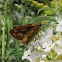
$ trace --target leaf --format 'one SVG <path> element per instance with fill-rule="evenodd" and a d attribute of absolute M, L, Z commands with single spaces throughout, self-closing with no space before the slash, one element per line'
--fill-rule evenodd
<path fill-rule="evenodd" d="M 49 7 L 50 5 L 50 1 L 48 0 L 44 0 L 44 3 L 48 5 Z"/>
<path fill-rule="evenodd" d="M 8 32 L 10 31 L 10 23 L 11 23 L 9 19 L 6 20 L 6 21 Z"/>
<path fill-rule="evenodd" d="M 55 16 L 46 16 L 53 21 L 57 21 L 56 20 Z"/>
<path fill-rule="evenodd" d="M 51 52 L 47 55 L 47 58 L 51 60 L 56 60 L 53 58 L 55 58 L 57 54 L 53 51 L 49 51 Z"/>
<path fill-rule="evenodd" d="M 47 10 L 53 12 L 55 14 L 57 13 L 53 10 L 54 9 L 50 7 L 46 7 L 44 8 L 38 9 L 40 10 L 36 13 L 39 14 L 39 12 L 43 10 Z"/>
<path fill-rule="evenodd" d="M 8 18 L 6 21 L 6 29 L 7 41 L 6 45 L 8 48 L 9 44 L 8 43 L 10 39 L 9 34 L 9 33 L 11 26 L 10 27 L 11 22 Z"/>
<path fill-rule="evenodd" d="M 5 58 L 7 59 L 12 56 L 17 55 L 21 55 L 22 56 L 24 52 L 22 50 L 18 50 L 12 49 L 11 48 L 7 50 L 6 53 L 6 57 Z"/>
<path fill-rule="evenodd" d="M 1 21 L 0 24 L 0 30 L 2 26 L 2 25 Z"/>
<path fill-rule="evenodd" d="M 10 49 L 6 51 L 6 59 L 7 59 L 12 56 L 17 55 L 21 55 L 22 56 L 24 52 L 20 50 Z"/>
<path fill-rule="evenodd" d="M 62 13 L 62 6 L 61 6 L 56 10 L 60 12 L 58 13 Z"/>
<path fill-rule="evenodd" d="M 37 23 L 45 20 L 49 20 L 49 22 L 53 21 L 57 21 L 56 20 L 54 16 L 40 16 L 36 17 L 35 19 L 33 19 L 32 23 Z"/>
<path fill-rule="evenodd" d="M 0 50 L 0 59 L 1 57 L 1 48 Z"/>
<path fill-rule="evenodd" d="M 16 49 L 10 49 L 6 51 L 6 59 L 9 58 L 10 53 L 11 53 Z"/>
<path fill-rule="evenodd" d="M 18 51 L 14 51 L 9 55 L 12 56 L 17 55 L 21 55 L 22 56 L 24 52 L 20 50 L 16 50 Z"/>

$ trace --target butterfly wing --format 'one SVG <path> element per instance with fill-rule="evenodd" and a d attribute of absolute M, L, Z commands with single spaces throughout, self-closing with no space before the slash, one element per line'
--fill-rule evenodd
<path fill-rule="evenodd" d="M 22 45 L 23 43 L 24 45 L 25 41 L 27 46 L 34 38 L 38 33 L 40 30 L 41 26 L 42 25 L 38 24 L 36 25 L 30 29 L 30 31 L 24 36 L 22 40 Z"/>
<path fill-rule="evenodd" d="M 33 24 L 28 24 L 28 25 L 16 26 L 14 26 L 12 30 L 9 31 L 11 32 L 9 32 L 12 37 L 18 40 L 22 40 L 25 35 L 29 30 L 30 32 L 30 29 L 35 25 Z"/>

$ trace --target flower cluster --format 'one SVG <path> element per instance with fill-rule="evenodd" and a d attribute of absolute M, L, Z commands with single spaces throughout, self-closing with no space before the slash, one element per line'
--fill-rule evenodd
<path fill-rule="evenodd" d="M 54 36 L 53 32 L 53 28 L 50 27 L 46 29 L 46 32 L 42 32 L 42 36 L 40 40 L 39 39 L 35 42 L 33 42 L 32 41 L 31 46 L 30 45 L 28 50 L 24 52 L 24 54 L 22 58 L 22 60 L 27 59 L 31 62 L 62 62 L 62 34 L 61 36 L 62 30 L 62 19 L 57 17 L 56 16 L 56 20 L 59 22 L 55 25 L 56 31 L 55 29 L 56 33 Z"/>

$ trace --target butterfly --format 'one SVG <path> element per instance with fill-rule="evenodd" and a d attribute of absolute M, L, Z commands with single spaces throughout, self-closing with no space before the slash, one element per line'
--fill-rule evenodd
<path fill-rule="evenodd" d="M 12 30 L 9 31 L 11 32 L 9 32 L 11 36 L 17 40 L 21 41 L 21 44 L 27 44 L 25 45 L 31 44 L 29 43 L 33 40 L 40 30 L 42 25 L 41 22 L 40 23 L 34 24 L 30 24 L 24 25 L 14 26 Z"/>

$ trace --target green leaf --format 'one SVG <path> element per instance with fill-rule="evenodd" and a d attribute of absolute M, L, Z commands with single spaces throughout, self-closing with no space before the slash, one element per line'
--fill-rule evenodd
<path fill-rule="evenodd" d="M 47 58 L 51 60 L 56 60 L 53 58 L 55 58 L 57 54 L 53 51 L 50 51 L 50 54 L 47 55 Z"/>
<path fill-rule="evenodd" d="M 6 20 L 6 21 L 8 32 L 10 31 L 10 23 L 11 23 L 9 19 Z"/>
<path fill-rule="evenodd" d="M 54 9 L 50 7 L 46 7 L 44 8 L 38 9 L 40 10 L 36 13 L 39 14 L 39 12 L 43 10 L 47 10 L 53 12 L 55 14 L 57 13 L 53 10 Z"/>
<path fill-rule="evenodd" d="M 21 50 L 10 49 L 6 51 L 6 57 L 5 58 L 7 59 L 12 56 L 17 55 L 21 55 L 22 56 L 24 52 Z"/>
<path fill-rule="evenodd" d="M 17 55 L 21 55 L 22 56 L 24 52 L 21 50 L 16 50 L 18 51 L 14 51 L 9 55 L 12 56 Z"/>
<path fill-rule="evenodd" d="M 53 21 L 57 21 L 56 20 L 54 16 L 39 16 L 32 20 L 32 23 L 38 23 L 45 20 L 49 20 L 49 22 Z"/>
<path fill-rule="evenodd" d="M 9 45 L 8 43 L 10 39 L 9 34 L 9 33 L 11 26 L 10 27 L 11 22 L 8 18 L 6 21 L 6 30 L 7 40 L 6 47 L 10 46 Z"/>
<path fill-rule="evenodd" d="M 1 21 L 0 24 L 0 30 L 2 26 L 2 25 Z"/>
<path fill-rule="evenodd" d="M 11 53 L 16 49 L 10 49 L 6 51 L 6 58 L 5 56 L 6 59 L 9 58 L 10 54 Z"/>
<path fill-rule="evenodd" d="M 53 21 L 57 21 L 56 20 L 55 16 L 46 16 Z"/>
<path fill-rule="evenodd" d="M 57 9 L 59 12 L 60 13 L 62 13 L 62 6 Z"/>
<path fill-rule="evenodd" d="M 48 0 L 44 0 L 44 3 L 48 5 L 49 7 L 50 5 L 50 1 Z"/>

